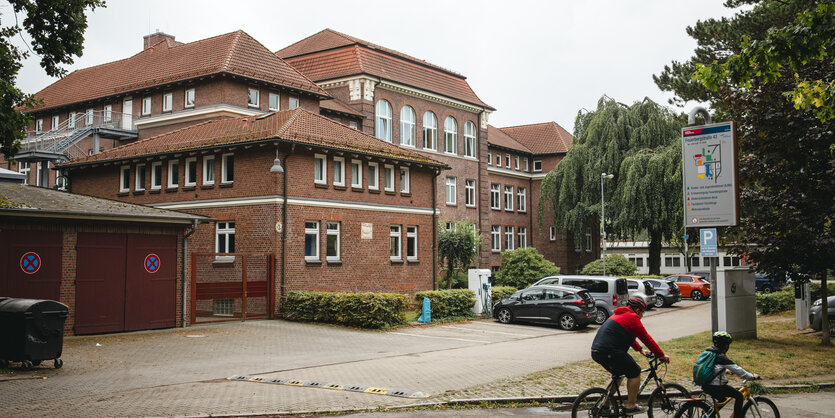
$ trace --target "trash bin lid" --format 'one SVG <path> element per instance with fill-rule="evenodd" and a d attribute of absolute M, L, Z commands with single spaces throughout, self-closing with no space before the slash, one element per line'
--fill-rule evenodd
<path fill-rule="evenodd" d="M 0 300 L 0 312 L 7 312 L 11 313 L 15 312 L 22 313 L 61 312 L 68 312 L 68 308 L 66 304 L 51 300 L 26 299 L 14 298 L 8 298 L 4 300 Z"/>

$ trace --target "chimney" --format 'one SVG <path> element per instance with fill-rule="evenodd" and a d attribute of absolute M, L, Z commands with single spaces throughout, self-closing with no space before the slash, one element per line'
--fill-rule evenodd
<path fill-rule="evenodd" d="M 143 37 L 143 50 L 147 50 L 152 46 L 157 44 L 165 40 L 169 42 L 170 47 L 175 41 L 175 37 L 171 35 L 160 32 L 158 28 L 155 33 L 150 34 Z"/>

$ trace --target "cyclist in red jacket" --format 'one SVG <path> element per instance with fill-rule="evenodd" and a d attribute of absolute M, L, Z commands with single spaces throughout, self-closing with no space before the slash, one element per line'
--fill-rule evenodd
<path fill-rule="evenodd" d="M 592 359 L 603 366 L 609 372 L 615 376 L 625 375 L 627 379 L 628 398 L 624 412 L 628 414 L 637 414 L 646 410 L 636 405 L 638 390 L 640 383 L 640 368 L 633 358 L 627 353 L 630 346 L 644 355 L 651 353 L 664 362 L 669 362 L 669 358 L 660 348 L 646 330 L 641 322 L 641 318 L 647 307 L 646 302 L 642 298 L 634 297 L 629 299 L 627 307 L 619 307 L 614 310 L 614 314 L 605 321 L 599 328 L 591 347 Z M 651 351 L 644 350 L 636 339 L 640 339 Z"/>

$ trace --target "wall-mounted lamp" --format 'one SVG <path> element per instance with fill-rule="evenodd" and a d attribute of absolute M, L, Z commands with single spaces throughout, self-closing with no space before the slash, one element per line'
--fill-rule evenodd
<path fill-rule="evenodd" d="M 270 169 L 271 174 L 272 173 L 284 173 L 284 170 L 280 163 L 280 161 L 278 157 L 278 151 L 276 148 L 276 157 L 274 161 L 274 163 Z"/>

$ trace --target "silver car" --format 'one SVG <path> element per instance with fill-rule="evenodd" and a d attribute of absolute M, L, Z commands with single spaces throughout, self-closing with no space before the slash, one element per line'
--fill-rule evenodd
<path fill-rule="evenodd" d="M 586 289 L 595 300 L 595 304 L 596 310 L 594 319 L 594 323 L 600 325 L 611 315 L 618 306 L 626 306 L 629 296 L 626 279 L 613 277 L 599 276 L 569 275 L 571 276 L 550 276 L 539 280 L 533 285 L 551 284 L 568 285 L 580 287 Z"/>
<path fill-rule="evenodd" d="M 656 304 L 656 294 L 653 285 L 649 282 L 636 279 L 627 279 L 627 285 L 630 299 L 632 297 L 639 297 L 643 299 L 648 306 L 648 309 L 652 309 Z"/>
<path fill-rule="evenodd" d="M 822 310 L 823 306 L 822 299 L 817 299 L 809 311 L 810 328 L 816 331 L 820 331 L 822 328 Z M 828 317 L 830 325 L 830 333 L 835 329 L 835 296 L 828 296 Z"/>

